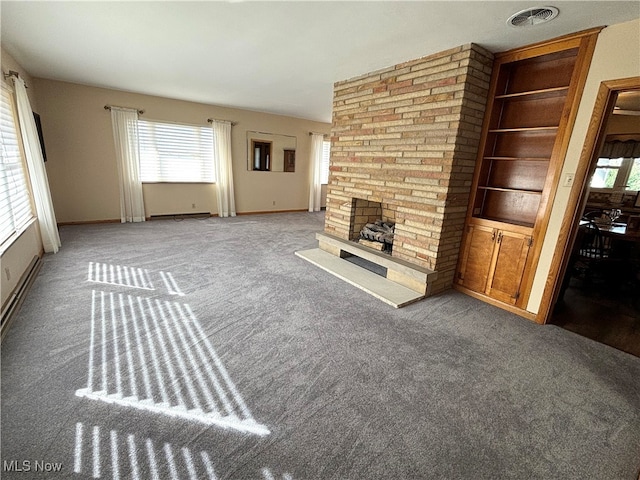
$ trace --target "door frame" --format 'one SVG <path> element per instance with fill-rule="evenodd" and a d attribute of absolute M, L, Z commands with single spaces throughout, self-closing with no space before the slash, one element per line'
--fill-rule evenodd
<path fill-rule="evenodd" d="M 617 100 L 618 93 L 624 90 L 640 90 L 640 76 L 601 82 L 577 168 L 575 174 L 574 182 L 563 218 L 547 279 L 536 320 L 539 323 L 547 323 L 551 316 L 553 308 L 558 298 L 566 271 L 572 247 L 576 237 L 578 228 L 578 221 L 587 202 L 588 182 L 591 171 L 595 168 L 600 150 L 604 141 L 607 122 Z"/>

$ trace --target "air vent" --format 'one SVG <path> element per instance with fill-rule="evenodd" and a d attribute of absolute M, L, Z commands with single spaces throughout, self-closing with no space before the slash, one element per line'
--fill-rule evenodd
<path fill-rule="evenodd" d="M 514 14 L 507 20 L 507 24 L 513 27 L 527 27 L 547 22 L 553 19 L 558 15 L 559 11 L 556 7 L 547 6 L 545 7 L 541 7 L 529 8 L 521 11 Z"/>

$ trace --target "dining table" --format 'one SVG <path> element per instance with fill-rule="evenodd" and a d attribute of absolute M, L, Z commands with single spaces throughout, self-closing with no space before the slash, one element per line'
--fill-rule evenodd
<path fill-rule="evenodd" d="M 611 261 L 619 262 L 618 268 L 632 268 L 635 272 L 640 262 L 640 231 L 634 228 L 629 230 L 627 223 L 587 220 L 584 219 L 580 221 L 580 227 L 585 228 L 590 223 L 594 223 L 597 227 L 604 241 L 603 247 L 607 250 L 606 256 Z"/>
<path fill-rule="evenodd" d="M 627 224 L 619 222 L 607 223 L 594 222 L 603 236 L 618 240 L 634 242 L 640 242 L 640 231 L 636 230 L 631 230 L 627 228 Z M 589 221 L 581 221 L 579 225 L 585 225 L 589 223 Z"/>

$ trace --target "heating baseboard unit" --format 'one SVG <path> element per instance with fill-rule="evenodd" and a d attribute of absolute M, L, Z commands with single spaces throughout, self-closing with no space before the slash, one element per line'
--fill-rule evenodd
<path fill-rule="evenodd" d="M 180 220 L 190 218 L 207 218 L 211 217 L 211 212 L 198 212 L 194 213 L 185 213 L 165 214 L 151 215 L 148 220 L 160 220 L 167 219 Z"/>
<path fill-rule="evenodd" d="M 42 262 L 40 257 L 36 255 L 29 264 L 19 281 L 14 291 L 7 301 L 6 307 L 2 311 L 0 318 L 0 339 L 3 339 L 7 332 L 11 322 L 21 305 L 29 289 L 36 277 L 40 269 Z"/>

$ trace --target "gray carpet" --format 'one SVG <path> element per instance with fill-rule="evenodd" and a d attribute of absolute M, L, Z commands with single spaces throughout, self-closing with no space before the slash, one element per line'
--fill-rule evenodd
<path fill-rule="evenodd" d="M 299 213 L 115 225 L 70 226 L 61 228 L 63 247 L 57 255 L 46 255 L 42 269 L 2 345 L 2 478 L 267 479 L 637 479 L 640 468 L 640 359 L 552 326 L 540 326 L 451 290 L 398 311 L 295 256 L 294 251 L 316 247 L 314 232 L 322 230 L 323 214 Z"/>

